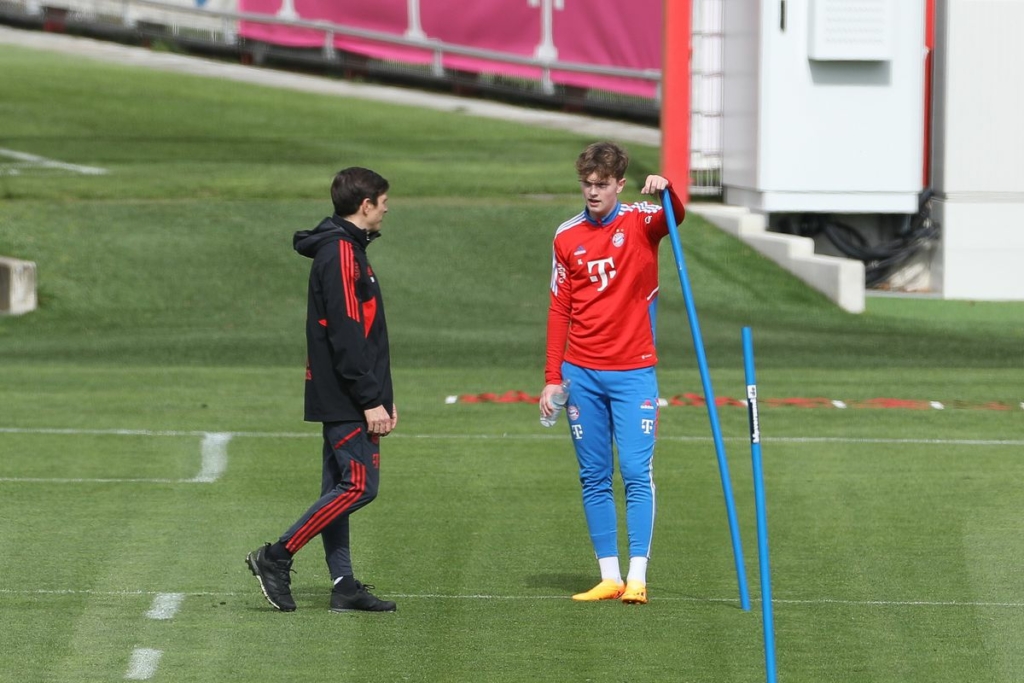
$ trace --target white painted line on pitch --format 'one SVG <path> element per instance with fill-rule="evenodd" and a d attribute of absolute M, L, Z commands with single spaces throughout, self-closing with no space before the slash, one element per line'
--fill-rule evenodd
<path fill-rule="evenodd" d="M 934 439 L 912 438 L 859 438 L 837 437 L 763 437 L 762 441 L 793 443 L 839 443 L 862 444 L 909 444 L 932 445 L 963 445 L 986 446 L 1019 446 L 1024 445 L 1024 440 L 997 440 L 975 439 Z"/>
<path fill-rule="evenodd" d="M 0 428 L 0 433 L 100 435 L 151 436 L 165 436 L 169 437 L 223 435 L 234 438 L 322 438 L 321 432 L 252 432 L 248 431 L 211 433 L 207 431 L 115 429 L 16 428 Z M 937 445 L 1008 446 L 1024 446 L 1024 439 L 953 439 L 828 437 L 770 437 L 764 436 L 762 442 L 795 443 L 903 444 Z M 412 434 L 392 433 L 385 438 L 390 439 L 458 440 L 564 440 L 565 434 Z M 659 441 L 704 442 L 712 441 L 712 436 L 659 436 Z M 749 436 L 736 437 L 724 437 L 723 441 L 749 442 Z M 115 481 L 156 481 L 179 482 L 192 480 L 166 480 L 148 479 L 144 480 L 110 480 Z"/>
<path fill-rule="evenodd" d="M 156 620 L 167 620 L 172 619 L 177 612 L 185 596 L 183 593 L 160 593 L 155 596 L 150 609 L 146 615 L 148 618 Z"/>
<path fill-rule="evenodd" d="M 147 433 L 130 430 L 48 430 L 0 429 L 0 433 L 20 433 L 114 435 L 185 436 L 203 435 L 201 446 L 201 466 L 198 474 L 190 479 L 166 478 L 55 478 L 33 477 L 0 477 L 0 482 L 68 484 L 97 483 L 215 483 L 227 468 L 227 445 L 234 434 L 225 432 L 218 433 L 204 432 L 179 432 Z"/>
<path fill-rule="evenodd" d="M 1024 601 L 970 601 L 948 600 L 855 600 L 832 598 L 789 599 L 773 597 L 772 604 L 793 605 L 833 605 L 859 607 L 940 607 L 969 608 L 980 607 L 1024 609 Z M 569 594 L 527 595 L 507 595 L 483 593 L 454 594 L 421 593 L 409 594 L 391 593 L 390 597 L 398 599 L 449 600 L 539 601 L 572 599 Z M 56 589 L 20 590 L 0 588 L 0 594 L 33 595 L 91 595 L 121 597 L 132 597 L 148 595 L 158 596 L 166 594 L 156 591 L 102 591 L 87 589 Z M 657 601 L 704 603 L 738 603 L 737 599 L 732 597 L 664 596 L 658 595 Z M 241 597 L 254 595 L 259 596 L 259 591 L 198 591 L 178 594 L 184 597 Z M 757 598 L 751 597 L 752 602 L 760 602 Z"/>
<path fill-rule="evenodd" d="M 862 607 L 992 607 L 1009 608 L 1024 608 L 1024 602 L 981 602 L 902 600 L 885 601 L 881 600 L 809 599 L 786 599 L 772 598 L 772 604 L 809 605 L 840 605 Z M 568 595 L 519 596 L 485 594 L 465 595 L 423 594 L 393 594 L 389 596 L 396 599 L 416 599 L 491 600 L 545 600 L 570 599 Z M 657 601 L 709 603 L 738 603 L 737 598 L 724 598 L 681 596 L 658 596 Z M 761 601 L 757 598 L 750 598 L 755 604 Z"/>
<path fill-rule="evenodd" d="M 138 648 L 133 651 L 125 678 L 129 680 L 147 680 L 153 677 L 155 673 L 160 659 L 162 655 L 162 651 L 148 648 Z"/>
<path fill-rule="evenodd" d="M 141 478 L 52 478 L 30 477 L 1 477 L 0 482 L 37 483 L 71 484 L 94 483 L 195 483 L 192 479 Z"/>
<path fill-rule="evenodd" d="M 879 606 L 884 607 L 890 606 L 901 607 L 996 607 L 1005 608 L 1024 608 L 1024 602 L 995 602 L 973 601 L 935 601 L 913 600 L 855 600 L 833 599 L 826 598 L 822 599 L 782 599 L 772 598 L 772 604 L 811 605 L 843 605 L 863 607 Z"/>
<path fill-rule="evenodd" d="M 0 148 L 0 156 L 4 156 L 26 162 L 32 165 L 47 168 L 53 168 L 88 175 L 102 175 L 108 173 L 106 169 L 95 167 L 85 166 L 67 163 L 31 154 L 8 149 Z"/>
<path fill-rule="evenodd" d="M 229 433 L 209 433 L 204 436 L 201 447 L 202 465 L 199 474 L 189 481 L 200 483 L 211 483 L 216 481 L 225 470 L 227 466 L 227 445 L 233 436 Z"/>
<path fill-rule="evenodd" d="M 66 428 L 0 428 L 0 433 L 14 433 L 60 435 L 104 435 L 127 436 L 167 436 L 171 437 L 192 436 L 204 436 L 209 432 L 201 431 L 160 430 L 122 429 L 88 429 Z"/>

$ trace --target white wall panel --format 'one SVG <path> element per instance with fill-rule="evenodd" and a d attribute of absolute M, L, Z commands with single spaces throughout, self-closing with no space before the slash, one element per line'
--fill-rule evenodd
<path fill-rule="evenodd" d="M 942 228 L 942 244 L 933 267 L 944 299 L 1024 300 L 1024 144 L 1024 42 L 1019 40 L 1024 22 L 1024 3 L 1017 0 L 938 0 L 937 11 L 933 177 L 937 198 L 933 211 Z"/>
<path fill-rule="evenodd" d="M 949 14 L 945 26 L 946 55 L 944 60 L 943 87 L 937 92 L 941 97 L 937 124 L 950 135 L 937 136 L 935 180 L 945 193 L 978 192 L 1021 192 L 1024 186 L 1024 89 L 1024 3 L 1019 0 L 955 0 L 948 3 Z"/>

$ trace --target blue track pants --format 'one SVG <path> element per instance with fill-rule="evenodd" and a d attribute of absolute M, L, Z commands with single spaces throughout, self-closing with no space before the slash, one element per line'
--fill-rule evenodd
<path fill-rule="evenodd" d="M 626 514 L 630 557 L 649 557 L 655 516 L 655 488 L 653 480 L 653 459 L 658 417 L 658 387 L 654 367 L 623 371 L 590 370 L 564 362 L 562 370 L 563 378 L 571 379 L 570 394 L 566 410 L 570 432 L 577 456 L 585 517 L 597 558 L 618 556 L 617 539 L 617 518 L 613 492 L 614 452 L 618 452 L 619 471 L 625 488 Z"/>

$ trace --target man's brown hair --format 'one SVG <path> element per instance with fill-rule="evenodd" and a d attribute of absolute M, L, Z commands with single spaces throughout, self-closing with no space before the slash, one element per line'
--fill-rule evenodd
<path fill-rule="evenodd" d="M 589 145 L 579 156 L 575 164 L 578 175 L 581 181 L 595 173 L 601 178 L 613 177 L 616 181 L 624 178 L 629 162 L 628 153 L 620 146 L 612 142 L 599 142 Z"/>
<path fill-rule="evenodd" d="M 376 206 L 380 196 L 388 191 L 389 187 L 388 181 L 374 171 L 360 167 L 349 167 L 338 172 L 334 177 L 331 188 L 331 196 L 336 214 L 342 217 L 351 216 L 357 212 L 364 199 L 369 199 L 372 205 Z"/>

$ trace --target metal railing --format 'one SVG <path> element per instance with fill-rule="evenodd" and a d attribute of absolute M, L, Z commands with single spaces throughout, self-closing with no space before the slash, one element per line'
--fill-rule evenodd
<path fill-rule="evenodd" d="M 414 32 L 407 36 L 287 16 L 261 14 L 147 0 L 0 0 L 0 15 L 10 14 L 9 8 L 43 23 L 57 15 L 66 28 L 89 34 L 117 34 L 122 40 L 166 41 L 188 50 L 223 52 L 256 64 L 279 63 L 324 71 L 422 83 L 466 93 L 493 94 L 515 100 L 531 101 L 568 110 L 633 120 L 654 125 L 659 123 L 662 73 L 660 69 L 630 69 L 521 56 L 448 43 Z M 712 196 L 721 194 L 722 80 L 722 17 L 724 0 L 693 0 L 693 35 L 691 131 L 691 195 Z M 594 89 L 561 86 L 552 77 L 552 71 L 641 80 L 655 85 L 655 97 L 649 98 Z M 323 35 L 319 48 L 293 48 L 240 38 L 239 24 L 244 22 L 316 31 Z M 338 36 L 423 51 L 431 56 L 426 64 L 372 58 L 336 49 L 334 39 Z M 538 69 L 539 79 L 457 71 L 444 67 L 446 55 Z"/>
<path fill-rule="evenodd" d="M 422 35 L 405 36 L 342 25 L 325 21 L 304 19 L 166 3 L 156 0 L 15 0 L 13 4 L 21 4 L 29 14 L 41 14 L 46 7 L 63 8 L 96 17 L 118 15 L 126 28 L 136 28 L 140 18 L 146 14 L 138 8 L 148 8 L 171 20 L 169 27 L 173 35 L 180 33 L 179 29 L 192 27 L 209 28 L 211 18 L 220 21 L 222 42 L 235 43 L 238 39 L 237 24 L 244 22 L 323 32 L 322 54 L 329 62 L 337 59 L 333 41 L 337 35 L 395 46 L 431 52 L 432 74 L 439 77 L 444 76 L 443 59 L 447 55 L 475 58 L 492 62 L 537 68 L 541 73 L 540 83 L 544 92 L 553 94 L 555 85 L 551 77 L 552 70 L 633 79 L 650 82 L 660 91 L 661 69 L 635 69 L 578 63 L 529 57 L 448 43 Z M 175 22 L 173 17 L 180 16 L 200 20 Z M 659 94 L 652 99 L 657 104 L 660 98 Z"/>

